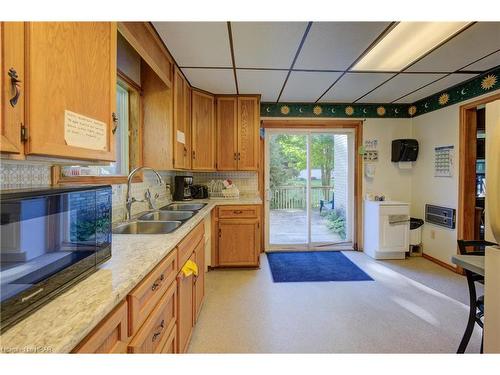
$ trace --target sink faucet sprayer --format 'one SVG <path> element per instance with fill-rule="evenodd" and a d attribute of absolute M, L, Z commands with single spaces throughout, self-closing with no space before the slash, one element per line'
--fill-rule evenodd
<path fill-rule="evenodd" d="M 134 176 L 138 171 L 143 170 L 149 170 L 155 173 L 155 174 L 159 183 L 163 185 L 164 181 L 158 172 L 152 168 L 143 166 L 144 167 L 138 167 L 134 169 L 129 173 L 127 181 L 126 206 L 126 219 L 130 220 L 131 216 L 131 212 L 132 204 L 136 202 L 149 202 L 149 209 L 154 209 L 154 205 L 152 200 L 152 196 L 149 187 L 145 194 L 145 199 L 141 200 L 137 200 L 136 198 L 130 196 L 131 192 L 131 186 L 132 180 Z M 155 198 L 158 198 L 159 194 L 155 194 Z"/>

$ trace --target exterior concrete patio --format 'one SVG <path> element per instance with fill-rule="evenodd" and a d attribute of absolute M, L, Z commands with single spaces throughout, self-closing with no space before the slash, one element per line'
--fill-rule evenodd
<path fill-rule="evenodd" d="M 303 244 L 308 242 L 307 235 L 307 217 L 305 209 L 272 209 L 270 212 L 270 244 Z M 311 241 L 324 243 L 337 242 L 344 242 L 339 235 L 330 231 L 326 225 L 327 221 L 326 217 L 321 217 L 318 208 L 312 210 L 311 215 Z"/>

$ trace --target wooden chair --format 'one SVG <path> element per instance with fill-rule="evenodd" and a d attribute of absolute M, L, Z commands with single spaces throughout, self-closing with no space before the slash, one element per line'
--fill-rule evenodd
<path fill-rule="evenodd" d="M 467 326 L 459 346 L 457 353 L 464 353 L 469 342 L 476 322 L 483 330 L 483 323 L 482 319 L 484 315 L 484 296 L 477 297 L 475 282 L 478 282 L 484 284 L 484 276 L 480 275 L 468 270 L 465 270 L 469 292 L 470 301 L 469 306 L 470 306 L 469 315 Z M 485 256 L 485 246 L 493 246 L 497 245 L 496 243 L 479 240 L 468 241 L 462 240 L 457 240 L 459 251 L 461 255 L 466 255 Z M 483 351 L 483 338 L 482 336 L 481 345 L 481 354 Z M 466 249 L 472 247 L 472 252 Z"/>

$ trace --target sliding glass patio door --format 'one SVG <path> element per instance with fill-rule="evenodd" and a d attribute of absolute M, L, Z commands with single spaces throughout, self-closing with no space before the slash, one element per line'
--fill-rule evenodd
<path fill-rule="evenodd" d="M 351 165 L 353 165 L 353 134 L 334 131 L 326 131 L 266 129 L 266 168 L 265 172 L 266 182 L 266 250 L 288 250 L 343 249 L 352 247 L 352 228 L 351 221 L 353 176 Z"/>

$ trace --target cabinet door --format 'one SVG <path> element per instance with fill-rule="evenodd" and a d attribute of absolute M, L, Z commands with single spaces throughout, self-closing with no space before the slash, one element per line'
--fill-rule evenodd
<path fill-rule="evenodd" d="M 213 96 L 202 93 L 197 91 L 193 91 L 192 96 L 192 170 L 215 170 L 215 132 L 214 109 L 214 101 Z"/>
<path fill-rule="evenodd" d="M 259 117 L 258 98 L 254 97 L 238 97 L 238 152 L 237 156 L 238 162 L 238 170 L 258 170 L 259 150 Z"/>
<path fill-rule="evenodd" d="M 201 309 L 203 303 L 205 290 L 205 239 L 203 238 L 198 244 L 194 252 L 195 258 L 195 262 L 198 267 L 198 276 L 194 280 L 194 294 L 195 298 L 194 309 L 194 318 L 196 322 Z"/>
<path fill-rule="evenodd" d="M 237 170 L 238 129 L 238 105 L 236 97 L 217 97 L 217 170 Z"/>
<path fill-rule="evenodd" d="M 185 277 L 181 271 L 177 277 L 178 295 L 178 303 L 177 326 L 177 342 L 178 344 L 177 353 L 183 353 L 187 350 L 193 327 L 194 321 L 193 294 L 194 288 L 193 275 Z M 190 259 L 194 262 L 195 258 L 193 253 Z"/>
<path fill-rule="evenodd" d="M 218 223 L 218 266 L 258 266 L 259 262 L 258 254 L 259 254 L 259 219 L 220 219 Z"/>
<path fill-rule="evenodd" d="M 184 120 L 185 122 L 184 127 L 185 131 L 184 160 L 184 169 L 192 169 L 192 90 L 186 80 L 184 80 Z"/>
<path fill-rule="evenodd" d="M 27 107 L 26 116 L 29 135 L 27 153 L 32 154 L 78 159 L 104 160 L 111 161 L 115 160 L 113 128 L 113 114 L 116 110 L 116 60 L 117 46 L 116 23 L 112 22 L 31 22 L 26 25 L 27 65 Z M 65 126 L 65 116 L 72 112 L 84 117 L 78 123 L 85 122 L 93 127 L 94 134 L 98 134 L 97 139 L 104 139 L 104 146 L 99 142 L 89 142 L 90 137 L 73 135 L 76 128 L 80 134 L 91 127 L 77 125 L 73 127 L 73 133 L 69 132 L 69 127 Z M 99 124 L 105 123 L 104 130 Z"/>
<path fill-rule="evenodd" d="M 184 79 L 180 71 L 176 67 L 174 74 L 174 96 L 173 100 L 174 112 L 174 132 L 173 136 L 174 138 L 173 142 L 174 148 L 174 168 L 178 169 L 182 169 L 186 168 L 185 162 L 187 154 L 187 150 L 185 146 L 186 140 L 185 115 L 186 117 L 185 104 L 185 93 L 184 95 L 185 86 Z"/>
<path fill-rule="evenodd" d="M 127 332 L 127 302 L 121 302 L 92 332 L 72 351 L 76 353 L 126 353 L 128 337 Z"/>
<path fill-rule="evenodd" d="M 143 159 L 144 165 L 158 170 L 168 170 L 173 168 L 173 152 L 172 148 L 173 140 L 173 129 L 171 112 L 172 106 L 172 94 L 171 90 L 143 60 L 141 66 L 141 77 L 143 113 Z"/>
<path fill-rule="evenodd" d="M 24 123 L 24 101 L 25 93 L 23 89 L 25 84 L 24 63 L 24 24 L 21 22 L 0 22 L 0 51 L 1 87 L 0 120 L 1 124 L 0 145 L 0 151 L 13 154 L 20 154 L 23 152 L 21 138 L 21 127 Z M 15 83 L 16 77 L 20 82 Z"/>

